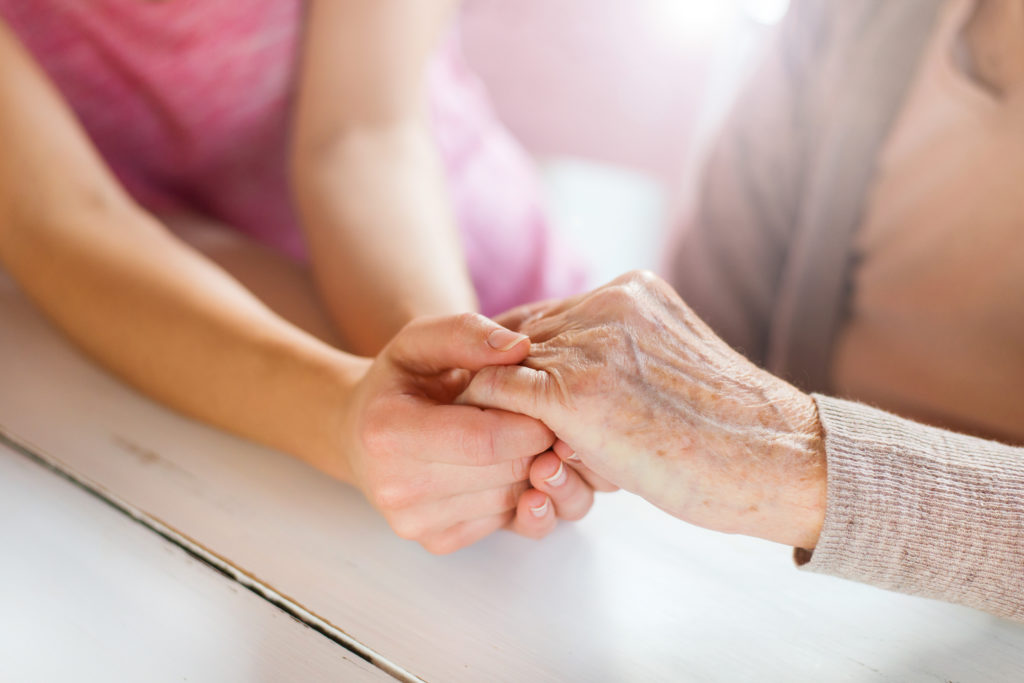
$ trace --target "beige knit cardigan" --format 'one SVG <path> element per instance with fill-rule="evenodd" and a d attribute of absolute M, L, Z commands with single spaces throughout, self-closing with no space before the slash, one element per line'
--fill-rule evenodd
<path fill-rule="evenodd" d="M 828 504 L 822 536 L 813 554 L 797 550 L 797 562 L 805 569 L 962 604 L 1024 622 L 1024 450 L 917 424 L 866 406 L 826 396 L 832 347 L 849 300 L 852 244 L 879 151 L 902 102 L 941 5 L 936 0 L 797 0 L 765 58 L 736 102 L 707 162 L 690 227 L 673 252 L 669 277 L 683 297 L 724 339 L 761 365 L 815 394 L 825 432 L 828 463 Z"/>

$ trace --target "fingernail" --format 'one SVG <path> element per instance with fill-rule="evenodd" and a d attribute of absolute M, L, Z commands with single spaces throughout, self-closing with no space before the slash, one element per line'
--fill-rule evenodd
<path fill-rule="evenodd" d="M 581 462 L 581 459 L 575 451 L 573 451 L 566 457 L 566 461 L 567 460 L 575 462 Z"/>
<path fill-rule="evenodd" d="M 559 461 L 559 466 L 556 472 L 551 476 L 543 481 L 553 487 L 557 487 L 563 485 L 566 481 L 567 477 L 563 463 Z"/>
<path fill-rule="evenodd" d="M 503 352 L 510 350 L 518 344 L 528 339 L 526 335 L 518 333 L 503 328 L 499 328 L 492 331 L 487 340 L 490 347 Z"/>
<path fill-rule="evenodd" d="M 530 510 L 533 515 L 538 518 L 546 516 L 549 506 L 549 501 L 546 497 L 542 505 L 535 507 L 530 507 Z"/>

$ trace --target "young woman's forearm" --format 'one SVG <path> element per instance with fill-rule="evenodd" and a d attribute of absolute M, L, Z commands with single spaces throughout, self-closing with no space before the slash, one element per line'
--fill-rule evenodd
<path fill-rule="evenodd" d="M 336 476 L 347 479 L 345 463 L 339 460 L 338 433 L 343 401 L 368 362 L 339 352 L 281 319 L 224 272 L 178 240 L 152 218 L 126 203 L 114 203 L 49 217 L 45 223 L 20 222 L 7 215 L 4 238 L 0 244 L 0 261 L 25 291 L 74 342 L 115 373 L 154 398 L 182 412 L 270 446 L 285 450 Z"/>
<path fill-rule="evenodd" d="M 147 393 L 181 411 L 301 457 L 340 476 L 345 476 L 330 447 L 341 401 L 364 361 L 343 355 L 281 320 L 223 271 L 179 241 L 132 202 L 110 173 L 55 88 L 6 26 L 0 21 L 0 194 L 0 263 L 63 331 L 92 356 Z"/>
<path fill-rule="evenodd" d="M 351 130 L 323 146 L 296 151 L 294 174 L 295 193 L 308 236 L 315 274 L 331 315 L 351 350 L 368 355 L 375 354 L 401 327 L 417 316 L 473 311 L 477 305 L 451 210 L 438 155 L 424 125 L 412 122 L 375 130 Z"/>

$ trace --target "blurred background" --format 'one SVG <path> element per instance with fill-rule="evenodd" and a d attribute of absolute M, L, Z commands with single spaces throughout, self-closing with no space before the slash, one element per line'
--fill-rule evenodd
<path fill-rule="evenodd" d="M 487 87 L 500 117 L 539 162 L 552 222 L 592 261 L 596 285 L 632 267 L 658 268 L 661 244 L 686 209 L 692 180 L 715 129 L 771 31 L 788 9 L 789 0 L 471 0 L 464 5 L 461 29 L 466 58 Z"/>

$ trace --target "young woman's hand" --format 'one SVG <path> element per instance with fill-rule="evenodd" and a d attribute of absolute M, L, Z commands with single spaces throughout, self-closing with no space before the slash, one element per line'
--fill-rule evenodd
<path fill-rule="evenodd" d="M 486 366 L 520 363 L 529 353 L 528 337 L 508 330 L 477 314 L 420 319 L 406 326 L 374 360 L 344 406 L 343 441 L 348 456 L 335 474 L 359 487 L 401 537 L 418 541 L 431 552 L 447 553 L 467 545 L 514 521 L 518 501 L 529 486 L 530 466 L 536 456 L 548 450 L 554 441 L 552 432 L 535 419 L 505 411 L 450 404 L 470 381 L 472 372 Z M 550 529 L 538 529 L 533 514 L 520 529 L 534 536 Z"/>

